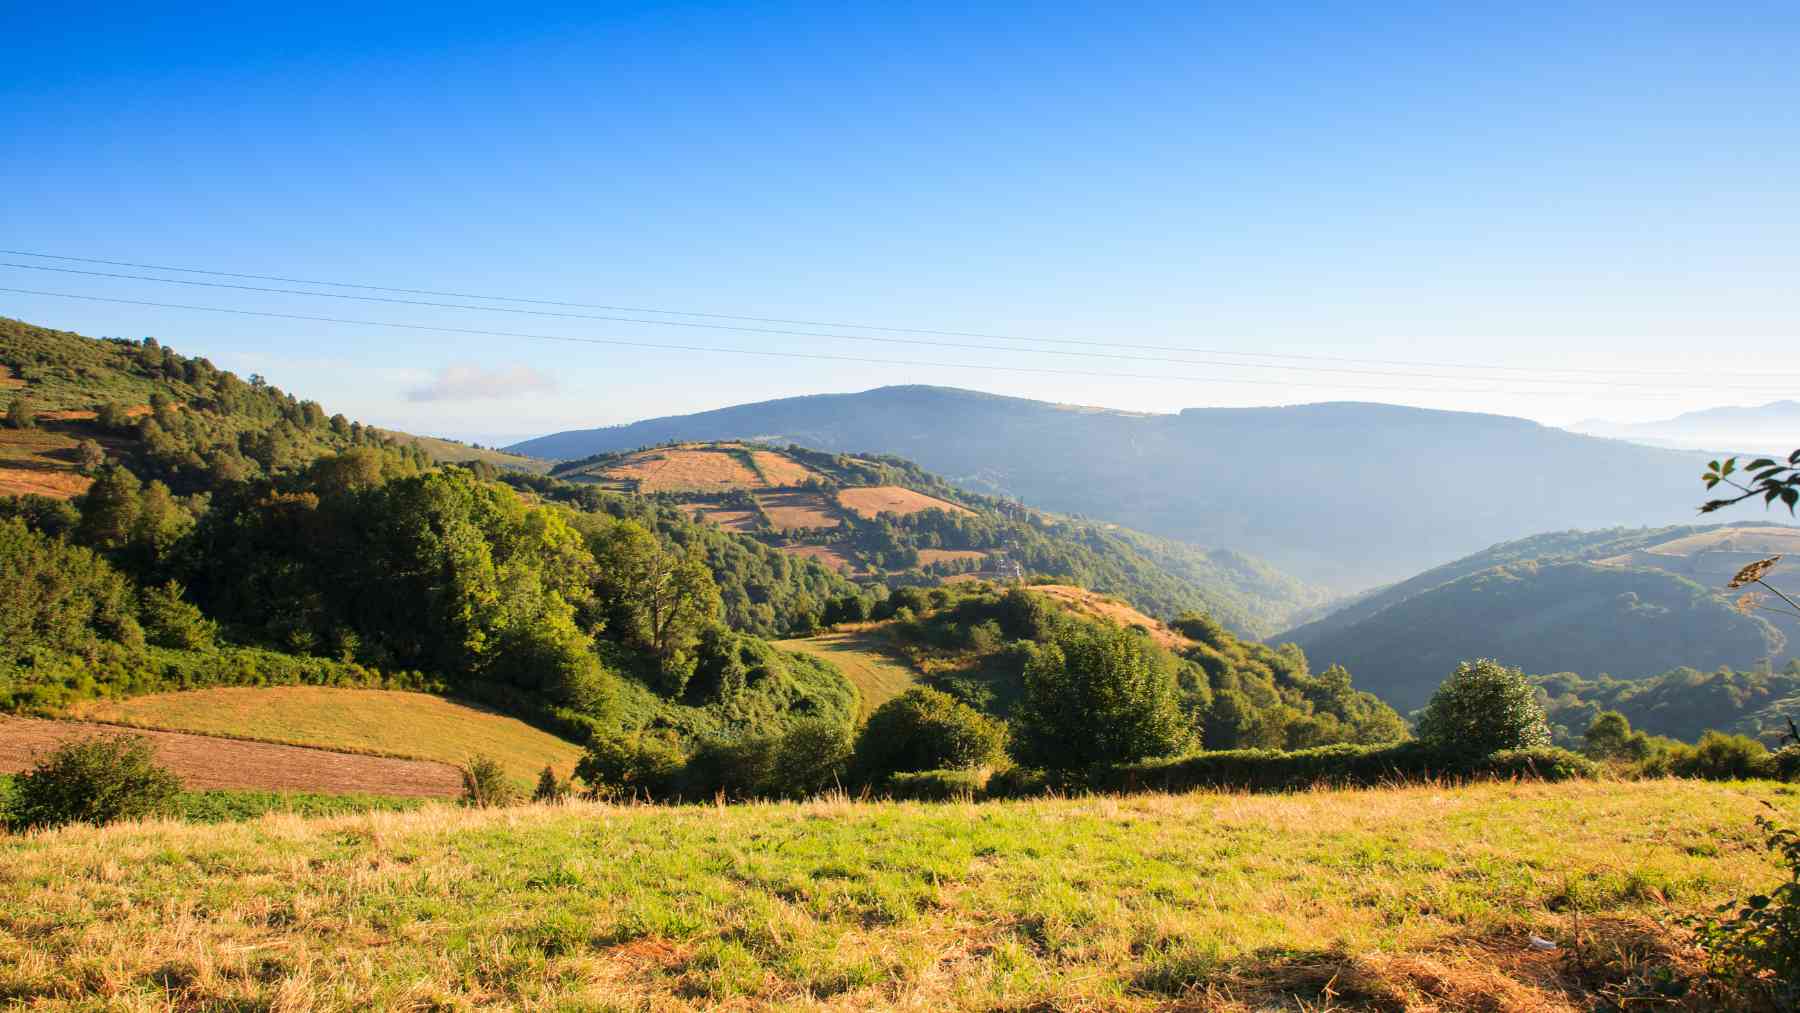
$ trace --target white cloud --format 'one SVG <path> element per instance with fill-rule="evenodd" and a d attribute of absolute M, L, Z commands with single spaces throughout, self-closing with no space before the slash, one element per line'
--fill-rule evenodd
<path fill-rule="evenodd" d="M 407 391 L 406 398 L 412 402 L 457 401 L 510 398 L 528 394 L 554 393 L 558 387 L 556 379 L 548 374 L 524 365 L 490 369 L 471 364 L 445 366 L 432 381 L 423 386 Z"/>

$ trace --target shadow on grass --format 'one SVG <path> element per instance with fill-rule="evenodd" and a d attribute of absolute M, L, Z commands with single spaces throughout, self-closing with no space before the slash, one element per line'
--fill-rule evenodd
<path fill-rule="evenodd" d="M 1562 924 L 1550 950 L 1531 946 L 1531 933 L 1521 927 L 1475 936 L 1450 938 L 1413 952 L 1353 954 L 1340 949 L 1265 949 L 1243 957 L 1220 959 L 1200 945 L 1178 941 L 1148 954 L 1130 984 L 1142 994 L 1164 999 L 1168 1011 L 1376 1011 L 1398 1013 L 1411 1010 L 1530 1011 L 1645 1009 L 1698 1011 L 1746 1008 L 1743 997 L 1721 999 L 1701 983 L 1698 953 L 1651 919 L 1611 917 L 1585 920 L 1577 930 L 1573 919 Z"/>

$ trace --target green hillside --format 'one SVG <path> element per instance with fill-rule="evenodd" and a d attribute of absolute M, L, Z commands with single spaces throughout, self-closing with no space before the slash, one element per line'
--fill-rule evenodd
<path fill-rule="evenodd" d="M 1527 561 L 1480 570 L 1397 600 L 1357 621 L 1340 626 L 1315 624 L 1316 632 L 1292 639 L 1320 663 L 1342 664 L 1357 674 L 1359 684 L 1404 710 L 1422 706 L 1445 673 L 1461 659 L 1488 656 L 1530 672 L 1574 672 L 1588 676 L 1645 677 L 1682 665 L 1749 667 L 1786 653 L 1786 637 L 1767 621 L 1741 613 L 1713 590 L 1667 572 L 1586 563 Z"/>
<path fill-rule="evenodd" d="M 1636 731 L 1692 742 L 1711 729 L 1754 737 L 1775 749 L 1790 732 L 1786 719 L 1800 720 L 1800 660 L 1778 670 L 1735 671 L 1727 667 L 1708 672 L 1684 667 L 1644 679 L 1588 678 L 1568 673 L 1537 677 L 1553 732 L 1562 744 L 1574 746 L 1602 710 L 1622 713 Z"/>
<path fill-rule="evenodd" d="M 1399 579 L 1523 532 L 1620 524 L 1673 525 L 1694 515 L 1697 456 L 1573 434 L 1515 417 L 1349 402 L 1249 408 L 1190 408 L 1174 415 L 1087 408 L 942 387 L 891 386 L 861 392 L 786 398 L 604 428 L 547 435 L 508 448 L 534 456 L 568 459 L 677 441 L 756 439 L 837 452 L 901 456 L 966 488 L 1016 499 L 1035 508 L 1106 520 L 1180 541 L 1243 551 L 1316 583 L 1344 593 Z M 1446 481 L 1452 462 L 1480 462 L 1480 482 Z"/>
<path fill-rule="evenodd" d="M 1013 501 L 974 494 L 901 458 L 845 455 L 736 442 L 681 444 L 599 455 L 554 466 L 552 477 L 650 497 L 787 551 L 825 559 L 860 579 L 896 584 L 929 582 L 970 572 L 1003 572 L 1008 567 L 1124 597 L 1148 613 L 1166 618 L 1188 611 L 1204 611 L 1239 633 L 1265 637 L 1327 599 L 1326 593 L 1239 552 L 1206 549 L 1102 523 L 1026 509 Z"/>
<path fill-rule="evenodd" d="M 1425 571 L 1404 581 L 1368 591 L 1331 605 L 1321 617 L 1292 628 L 1271 639 L 1296 642 L 1304 646 L 1340 632 L 1397 603 L 1462 577 L 1499 566 L 1525 562 L 1554 563 L 1572 562 L 1625 561 L 1633 554 L 1707 535 L 1718 536 L 1740 531 L 1752 534 L 1771 529 L 1790 533 L 1793 529 L 1762 522 L 1739 522 L 1730 524 L 1684 525 L 1649 528 L 1611 528 L 1587 531 L 1574 530 L 1550 532 L 1500 543 L 1484 550 Z"/>

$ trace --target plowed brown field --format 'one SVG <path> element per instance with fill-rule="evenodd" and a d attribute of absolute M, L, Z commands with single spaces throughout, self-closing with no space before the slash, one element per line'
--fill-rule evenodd
<path fill-rule="evenodd" d="M 100 734 L 134 734 L 150 739 L 159 761 L 181 777 L 189 789 L 249 789 L 306 791 L 331 794 L 358 793 L 419 797 L 456 797 L 462 790 L 460 771 L 446 763 L 378 757 L 183 733 L 138 730 L 97 723 L 0 717 L 0 772 L 16 772 L 29 769 L 36 755 L 69 740 Z"/>

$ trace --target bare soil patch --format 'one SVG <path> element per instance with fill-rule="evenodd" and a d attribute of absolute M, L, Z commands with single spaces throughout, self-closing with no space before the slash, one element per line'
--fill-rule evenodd
<path fill-rule="evenodd" d="M 305 791 L 334 794 L 361 793 L 416 797 L 455 797 L 461 794 L 461 772 L 445 763 L 387 758 L 174 732 L 134 730 L 100 723 L 0 717 L 0 773 L 29 770 L 36 755 L 69 740 L 100 734 L 135 734 L 150 739 L 159 760 L 194 789 L 247 789 Z"/>
<path fill-rule="evenodd" d="M 872 519 L 882 513 L 906 515 L 933 509 L 956 513 L 971 513 L 967 508 L 899 486 L 879 486 L 841 490 L 838 494 L 838 503 L 866 519 Z"/>
<path fill-rule="evenodd" d="M 84 494 L 93 480 L 72 471 L 26 468 L 10 468 L 0 467 L 0 495 L 37 495 L 55 499 L 68 500 Z"/>
<path fill-rule="evenodd" d="M 759 497 L 758 501 L 771 523 L 779 530 L 787 531 L 800 529 L 833 528 L 840 526 L 841 521 L 832 511 L 827 500 L 821 494 L 806 492 L 792 493 L 770 493 Z"/>

